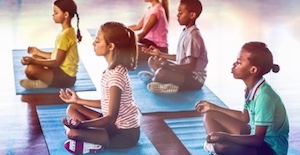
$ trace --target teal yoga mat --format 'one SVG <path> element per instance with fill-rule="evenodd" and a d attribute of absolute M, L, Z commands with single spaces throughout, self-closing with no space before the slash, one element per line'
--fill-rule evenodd
<path fill-rule="evenodd" d="M 208 155 L 210 154 L 203 150 L 203 144 L 206 138 L 206 132 L 203 123 L 203 117 L 188 117 L 184 118 L 164 119 L 165 122 L 170 128 L 182 143 L 192 155 Z M 299 155 L 300 151 L 298 151 L 292 147 L 290 147 L 288 151 L 288 155 Z"/>
<path fill-rule="evenodd" d="M 70 154 L 69 152 L 64 149 L 63 145 L 67 138 L 65 134 L 65 130 L 61 122 L 62 118 L 67 116 L 66 115 L 66 110 L 67 104 L 62 104 L 58 105 L 45 105 L 37 106 L 37 111 L 41 126 L 50 155 L 66 155 Z M 125 154 L 132 155 L 141 155 L 146 154 L 157 155 L 159 154 L 155 147 L 153 146 L 151 142 L 143 132 L 141 130 L 141 134 L 140 139 L 136 147 L 125 149 L 111 149 L 105 150 L 99 153 L 98 154 L 101 155 L 121 155 Z M 97 154 L 93 154 L 93 155 L 97 155 Z"/>
<path fill-rule="evenodd" d="M 24 72 L 25 68 L 26 67 L 21 64 L 21 60 L 22 56 L 28 55 L 26 49 L 15 49 L 11 52 L 13 52 L 13 64 L 14 70 L 15 86 L 15 90 L 17 95 L 33 94 L 50 93 L 57 93 L 61 89 L 59 88 L 52 88 L 32 89 L 26 89 L 21 86 L 20 87 L 19 81 L 22 79 L 26 78 L 26 76 Z M 78 66 L 77 81 L 76 79 L 75 85 L 71 88 L 76 91 L 93 91 L 97 90 L 91 79 L 82 61 L 80 59 Z M 46 48 L 45 51 L 51 51 L 51 48 Z"/>

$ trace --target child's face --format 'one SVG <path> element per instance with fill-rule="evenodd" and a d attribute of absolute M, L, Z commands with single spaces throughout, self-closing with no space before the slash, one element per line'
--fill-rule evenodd
<path fill-rule="evenodd" d="M 64 18 L 64 13 L 60 8 L 55 5 L 53 5 L 53 16 L 52 14 L 53 18 L 53 19 L 55 23 L 62 23 L 64 21 L 65 17 Z"/>
<path fill-rule="evenodd" d="M 234 78 L 239 79 L 245 79 L 252 75 L 251 70 L 252 70 L 254 66 L 250 64 L 249 59 L 247 58 L 249 58 L 251 54 L 247 51 L 243 49 L 242 48 L 241 52 L 240 52 L 236 62 L 234 62 L 232 69 L 232 71 Z"/>
<path fill-rule="evenodd" d="M 190 12 L 186 9 L 186 5 L 184 4 L 180 4 L 178 8 L 178 10 L 177 19 L 180 25 L 187 25 L 189 24 L 191 20 L 191 16 Z"/>
<path fill-rule="evenodd" d="M 103 34 L 101 30 L 99 30 L 96 38 L 95 39 L 94 43 L 93 41 L 94 50 L 97 56 L 105 56 L 109 51 L 109 47 L 104 38 Z"/>

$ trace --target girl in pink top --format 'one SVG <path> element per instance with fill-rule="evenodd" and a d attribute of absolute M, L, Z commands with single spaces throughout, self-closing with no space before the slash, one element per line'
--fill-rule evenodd
<path fill-rule="evenodd" d="M 79 98 L 72 89 L 60 90 L 60 98 L 67 103 L 69 103 L 67 110 L 67 114 L 70 120 L 64 118 L 63 123 L 66 129 L 66 134 L 69 139 L 65 142 L 64 147 L 70 152 L 74 154 L 82 154 L 101 151 L 104 148 L 126 148 L 135 146 L 139 140 L 140 132 L 140 114 L 133 97 L 132 90 L 128 74 L 128 70 L 133 70 L 136 68 L 137 58 L 137 52 L 136 37 L 133 31 L 124 26 L 123 24 L 115 22 L 108 22 L 101 26 L 99 30 L 96 38 L 93 44 L 95 52 L 97 56 L 104 56 L 108 64 L 108 68 L 103 73 L 101 81 L 101 90 L 102 96 L 101 100 L 91 100 Z M 97 108 L 101 109 L 101 113 L 90 108 L 89 107 Z"/>
<path fill-rule="evenodd" d="M 145 0 L 145 2 L 150 2 L 151 4 L 137 25 L 132 25 L 127 28 L 129 28 L 134 31 L 136 31 L 141 30 L 139 34 L 137 34 L 138 38 L 138 42 L 140 43 L 140 47 L 146 46 L 144 47 L 154 46 L 160 49 L 160 51 L 165 52 L 163 53 L 168 53 L 168 42 L 167 38 L 168 36 L 168 23 L 169 17 L 168 0 L 162 0 L 161 2 L 158 0 Z M 142 52 L 138 54 L 143 54 L 143 52 Z"/>

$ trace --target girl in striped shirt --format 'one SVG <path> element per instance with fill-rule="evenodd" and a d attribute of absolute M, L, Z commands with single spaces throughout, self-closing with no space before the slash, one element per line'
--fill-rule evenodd
<path fill-rule="evenodd" d="M 72 89 L 60 90 L 60 98 L 67 103 L 69 103 L 67 110 L 67 115 L 71 119 L 63 118 L 63 123 L 66 129 L 66 134 L 69 139 L 65 142 L 64 147 L 70 152 L 76 154 L 82 154 L 101 151 L 105 148 L 126 148 L 135 146 L 139 140 L 140 132 L 140 115 L 132 94 L 132 90 L 128 74 L 128 70 L 133 70 L 136 68 L 137 60 L 137 54 L 136 37 L 133 31 L 125 27 L 123 24 L 115 22 L 107 22 L 100 27 L 96 38 L 93 44 L 95 52 L 97 56 L 104 56 L 108 64 L 108 68 L 103 73 L 101 83 L 102 100 L 91 100 L 79 98 Z M 90 108 L 89 107 L 97 108 L 101 109 L 101 113 Z"/>

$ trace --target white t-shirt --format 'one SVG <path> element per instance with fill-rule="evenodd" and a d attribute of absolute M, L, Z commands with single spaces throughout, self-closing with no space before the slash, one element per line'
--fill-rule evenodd
<path fill-rule="evenodd" d="M 180 35 L 177 48 L 176 61 L 177 64 L 183 64 L 190 63 L 187 61 L 189 61 L 188 57 L 192 57 L 197 58 L 197 64 L 195 69 L 193 73 L 200 83 L 204 83 L 204 82 L 206 78 L 206 67 L 208 63 L 208 60 L 206 48 L 202 37 L 199 30 L 196 26 L 195 24 L 187 29 L 185 28 Z"/>

